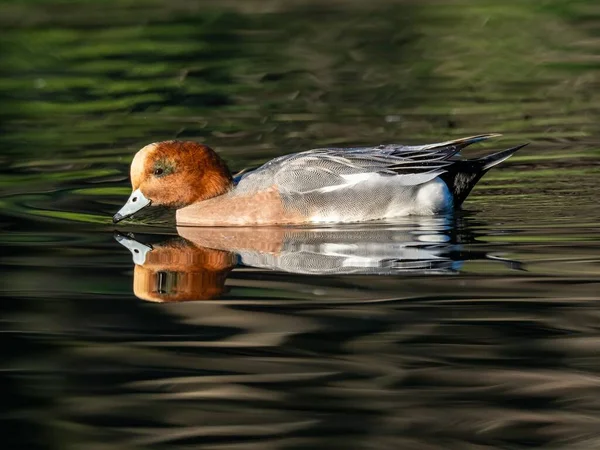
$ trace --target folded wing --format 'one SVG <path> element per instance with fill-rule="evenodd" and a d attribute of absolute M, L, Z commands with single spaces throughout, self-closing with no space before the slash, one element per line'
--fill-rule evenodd
<path fill-rule="evenodd" d="M 339 187 L 366 180 L 371 176 L 397 176 L 397 182 L 404 185 L 416 185 L 425 183 L 445 172 L 445 168 L 453 163 L 450 159 L 468 145 L 485 140 L 498 135 L 494 134 L 486 134 L 444 142 L 419 146 L 383 145 L 372 147 L 338 148 L 320 148 L 277 158 L 258 168 L 236 176 L 238 183 L 237 189 L 239 193 L 260 191 L 275 186 L 282 192 L 300 194 L 318 190 L 334 190 Z"/>

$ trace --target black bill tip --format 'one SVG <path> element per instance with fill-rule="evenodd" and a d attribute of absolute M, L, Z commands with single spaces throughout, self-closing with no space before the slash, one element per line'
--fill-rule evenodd
<path fill-rule="evenodd" d="M 118 213 L 113 216 L 113 224 L 115 224 L 119 222 L 125 218 L 126 217 Z"/>

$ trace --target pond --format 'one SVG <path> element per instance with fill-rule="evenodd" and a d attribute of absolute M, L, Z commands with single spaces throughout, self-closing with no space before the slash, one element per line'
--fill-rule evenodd
<path fill-rule="evenodd" d="M 321 448 L 484 449 L 588 449 L 600 446 L 600 204 L 600 7 L 593 1 L 494 2 L 336 1 L 324 6 L 315 1 L 169 2 L 165 1 L 32 1 L 0 3 L 0 215 L 2 255 L 3 407 L 7 448 L 112 448 L 308 449 Z M 464 149 L 463 156 L 472 157 L 528 142 L 528 146 L 485 176 L 455 216 L 411 217 L 384 222 L 316 227 L 176 228 L 168 211 L 115 226 L 111 220 L 131 191 L 127 169 L 135 152 L 148 143 L 170 139 L 194 140 L 211 146 L 237 171 L 285 154 L 317 147 L 431 143 L 494 131 L 503 136 Z"/>

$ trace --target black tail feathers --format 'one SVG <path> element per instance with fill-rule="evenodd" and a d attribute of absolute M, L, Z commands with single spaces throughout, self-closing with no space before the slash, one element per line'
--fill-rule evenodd
<path fill-rule="evenodd" d="M 458 160 L 446 168 L 446 172 L 440 176 L 448 186 L 454 197 L 454 207 L 459 208 L 462 204 L 478 181 L 483 177 L 488 170 L 506 160 L 516 152 L 528 144 L 523 144 L 518 146 L 474 160 Z"/>

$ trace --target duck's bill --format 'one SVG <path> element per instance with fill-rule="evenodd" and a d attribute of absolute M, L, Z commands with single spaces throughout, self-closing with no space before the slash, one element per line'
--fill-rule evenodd
<path fill-rule="evenodd" d="M 131 237 L 124 235 L 120 233 L 115 233 L 115 240 L 128 249 L 132 254 L 134 263 L 138 265 L 143 265 L 145 262 L 147 253 L 153 250 L 153 248 L 151 245 L 147 245 L 140 242 Z"/>
<path fill-rule="evenodd" d="M 113 217 L 113 223 L 117 223 L 122 220 L 129 217 L 138 212 L 144 208 L 151 205 L 151 200 L 147 199 L 139 189 L 134 190 L 125 204 Z"/>

